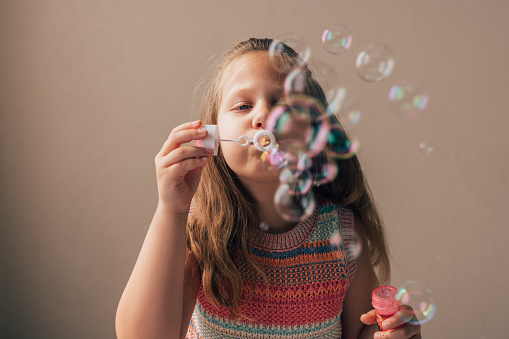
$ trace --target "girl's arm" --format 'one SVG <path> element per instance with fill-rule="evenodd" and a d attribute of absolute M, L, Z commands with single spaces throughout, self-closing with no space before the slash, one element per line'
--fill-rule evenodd
<path fill-rule="evenodd" d="M 117 310 L 116 323 L 117 336 L 121 339 L 138 338 L 179 338 L 187 329 L 196 297 L 199 284 L 199 274 L 193 274 L 196 266 L 193 256 L 186 252 L 186 224 L 191 201 L 199 182 L 202 170 L 211 155 L 205 148 L 182 145 L 191 141 L 205 138 L 207 134 L 206 130 L 200 129 L 201 121 L 179 125 L 173 130 L 155 159 L 159 199 L 159 203 L 133 271 L 122 296 Z"/>
<path fill-rule="evenodd" d="M 187 215 L 183 216 L 172 215 L 163 206 L 159 206 L 152 221 L 135 266 L 119 303 L 116 318 L 116 327 L 118 339 L 141 338 L 178 338 L 183 320 L 184 296 L 184 291 L 183 287 L 186 257 L 186 239 L 185 230 Z"/>
<path fill-rule="evenodd" d="M 363 230 L 363 225 L 355 218 L 354 228 L 356 233 L 361 238 L 362 250 L 357 260 L 357 270 L 343 302 L 343 308 L 341 320 L 342 322 L 343 334 L 342 338 L 347 339 L 361 339 L 368 338 L 372 339 L 374 334 L 377 330 L 376 324 L 368 326 L 362 323 L 360 320 L 361 315 L 372 309 L 371 300 L 371 294 L 373 289 L 377 287 L 378 282 L 370 257 L 370 251 Z"/>
<path fill-rule="evenodd" d="M 384 321 L 384 328 L 391 329 L 385 332 L 379 332 L 376 323 L 375 313 L 371 304 L 371 293 L 378 285 L 378 280 L 374 271 L 370 258 L 369 249 L 363 229 L 363 225 L 357 220 L 354 222 L 355 232 L 360 236 L 362 245 L 362 251 L 360 255 L 357 259 L 357 271 L 345 297 L 342 315 L 343 339 L 371 339 L 375 338 L 386 339 L 401 339 L 412 338 L 421 339 L 420 325 L 410 324 L 407 319 L 417 320 L 412 309 L 409 306 L 401 305 L 400 310 L 397 314 L 388 319 L 390 325 L 386 326 Z"/>

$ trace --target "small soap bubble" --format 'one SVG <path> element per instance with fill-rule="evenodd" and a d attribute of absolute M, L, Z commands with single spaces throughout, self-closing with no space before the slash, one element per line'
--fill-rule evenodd
<path fill-rule="evenodd" d="M 410 84 L 396 84 L 390 88 L 388 97 L 394 111 L 398 114 L 409 117 L 414 117 L 421 113 L 428 105 L 428 96 L 418 85 Z"/>
<path fill-rule="evenodd" d="M 293 195 L 303 195 L 308 193 L 312 186 L 313 182 L 313 178 L 310 171 L 306 170 L 303 171 L 299 173 L 297 171 L 295 177 L 294 175 L 295 180 L 289 184 L 289 193 Z"/>
<path fill-rule="evenodd" d="M 369 46 L 358 54 L 355 65 L 357 73 L 361 78 L 369 82 L 378 82 L 392 74 L 395 64 L 395 62 L 392 51 L 383 45 L 378 44 L 374 44 Z"/>
<path fill-rule="evenodd" d="M 339 54 L 344 52 L 350 48 L 352 41 L 352 36 L 350 30 L 346 26 L 339 24 L 333 24 L 332 26 L 325 30 L 322 35 L 322 45 L 329 53 L 334 54 Z"/>
<path fill-rule="evenodd" d="M 306 170 L 303 171 L 293 170 L 289 168 L 284 168 L 280 173 L 279 180 L 280 182 L 288 185 L 288 192 L 292 195 L 302 195 L 306 194 L 312 186 L 313 179 L 310 172 Z"/>
<path fill-rule="evenodd" d="M 356 233 L 354 233 L 354 242 L 348 246 L 349 251 L 356 257 L 354 258 L 358 258 L 362 252 L 362 242 L 360 236 Z"/>
<path fill-rule="evenodd" d="M 299 94 L 304 94 L 306 89 L 306 74 L 304 69 L 300 68 L 296 68 L 289 73 L 285 79 L 284 86 L 284 91 L 286 96 L 289 97 Z"/>
<path fill-rule="evenodd" d="M 342 238 L 339 232 L 338 231 L 334 231 L 331 236 L 329 241 L 332 248 L 337 249 L 339 248 L 342 241 Z"/>
<path fill-rule="evenodd" d="M 332 159 L 322 154 L 312 159 L 312 164 L 310 168 L 310 172 L 313 173 L 314 185 L 319 186 L 327 183 L 333 181 L 336 177 L 338 173 L 338 166 L 336 162 Z"/>
<path fill-rule="evenodd" d="M 305 149 L 305 145 L 301 141 L 293 139 L 284 139 L 279 142 L 278 146 L 278 150 L 280 157 L 280 163 L 279 168 L 289 168 L 294 169 L 292 168 L 298 167 L 298 163 L 300 158 L 304 153 Z"/>
<path fill-rule="evenodd" d="M 434 149 L 432 145 L 430 145 L 430 143 L 426 141 L 424 141 L 419 144 L 419 148 L 422 153 L 426 155 L 428 155 L 433 152 Z"/>
<path fill-rule="evenodd" d="M 286 169 L 281 170 L 279 177 L 279 181 L 282 183 L 290 184 L 296 180 L 294 172 L 288 168 L 284 168 Z"/>
<path fill-rule="evenodd" d="M 314 194 L 310 191 L 307 195 L 303 195 L 299 196 L 290 194 L 290 186 L 284 182 L 278 188 L 274 196 L 274 205 L 276 210 L 285 221 L 294 222 L 298 222 L 302 218 L 304 218 L 312 214 L 316 205 Z"/>
<path fill-rule="evenodd" d="M 271 64 L 276 71 L 283 73 L 289 73 L 293 68 L 302 67 L 309 61 L 311 54 L 311 48 L 302 38 L 294 34 L 288 34 L 287 36 L 281 37 L 272 41 L 269 47 L 268 53 Z M 287 60 L 286 54 L 296 58 L 294 64 L 289 64 L 284 60 Z M 296 54 L 291 53 L 288 48 L 289 46 Z"/>
<path fill-rule="evenodd" d="M 331 91 L 327 94 L 327 98 L 328 106 L 327 104 L 326 114 L 329 115 L 338 114 L 341 109 L 343 106 L 345 100 L 346 94 L 346 88 L 344 87 L 340 87 L 335 90 Z"/>
<path fill-rule="evenodd" d="M 360 120 L 361 116 L 361 112 L 359 109 L 355 108 L 351 108 L 347 110 L 346 109 L 343 115 L 342 113 L 342 122 L 345 128 L 350 128 L 356 125 Z"/>
<path fill-rule="evenodd" d="M 267 232 L 269 229 L 269 225 L 266 223 L 262 221 L 259 225 L 259 229 L 264 232 Z"/>
<path fill-rule="evenodd" d="M 422 282 L 412 280 L 404 283 L 398 290 L 397 299 L 400 300 L 401 304 L 407 305 L 413 308 L 416 318 L 417 316 L 418 322 L 414 319 L 404 319 L 411 324 L 426 323 L 435 315 L 437 307 L 435 297 L 432 291 Z"/>
<path fill-rule="evenodd" d="M 298 170 L 301 171 L 308 169 L 312 166 L 312 158 L 306 153 L 304 153 L 299 157 L 297 165 Z"/>

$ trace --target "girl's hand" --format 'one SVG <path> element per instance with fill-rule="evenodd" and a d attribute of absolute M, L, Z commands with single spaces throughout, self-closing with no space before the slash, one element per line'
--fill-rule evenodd
<path fill-rule="evenodd" d="M 202 124 L 200 120 L 180 125 L 173 129 L 160 151 L 155 158 L 159 203 L 164 205 L 172 211 L 179 214 L 188 213 L 192 198 L 198 186 L 203 168 L 213 154 L 213 151 L 202 147 L 188 146 L 182 146 L 182 144 L 196 140 L 204 139 L 207 135 L 207 131 L 200 128 Z"/>
<path fill-rule="evenodd" d="M 421 327 L 412 308 L 406 305 L 401 305 L 399 311 L 393 316 L 383 321 L 382 325 L 385 331 L 374 333 L 374 339 L 406 339 L 410 338 L 415 339 L 421 339 Z M 376 324 L 376 315 L 375 310 L 372 310 L 361 316 L 361 320 L 364 324 L 369 325 Z"/>

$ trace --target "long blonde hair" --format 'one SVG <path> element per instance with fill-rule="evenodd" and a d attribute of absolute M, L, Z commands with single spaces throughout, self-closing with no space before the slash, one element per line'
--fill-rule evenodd
<path fill-rule="evenodd" d="M 220 148 L 218 155 L 212 158 L 203 170 L 201 181 L 193 200 L 193 210 L 187 222 L 187 245 L 196 258 L 201 271 L 203 288 L 206 298 L 230 309 L 233 317 L 237 316 L 243 287 L 241 275 L 234 261 L 235 255 L 242 255 L 252 270 L 253 277 L 257 275 L 265 278 L 264 273 L 254 261 L 252 251 L 252 240 L 261 221 L 257 211 L 257 202 L 237 179 L 225 160 Z M 364 176 L 358 159 L 355 155 L 349 159 L 337 160 L 339 173 L 335 180 L 327 184 L 312 188 L 317 198 L 325 198 L 338 204 L 349 206 L 364 226 L 364 233 L 368 241 L 372 263 L 377 270 L 379 283 L 386 283 L 390 276 L 390 266 L 386 238 L 379 215 L 367 183 Z M 201 111 L 201 118 L 204 124 L 216 124 L 221 97 L 221 85 L 227 66 L 238 57 L 247 53 L 258 51 L 267 51 L 273 39 L 260 39 L 252 38 L 236 45 L 224 56 L 205 94 Z M 311 72 L 307 69 L 306 94 L 317 99 L 326 106 L 326 99 L 322 88 L 312 77 Z M 297 53 L 286 45 L 280 61 L 289 65 L 295 65 L 299 62 Z"/>

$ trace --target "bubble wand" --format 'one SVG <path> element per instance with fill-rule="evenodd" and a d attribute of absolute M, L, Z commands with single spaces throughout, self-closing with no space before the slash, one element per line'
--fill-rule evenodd
<path fill-rule="evenodd" d="M 246 135 L 242 135 L 236 140 L 224 139 L 220 139 L 217 127 L 217 125 L 204 125 L 203 127 L 207 130 L 208 134 L 206 138 L 202 140 L 195 140 L 195 146 L 207 148 L 214 150 L 214 155 L 217 155 L 219 144 L 220 141 L 225 142 L 236 142 L 240 145 L 244 147 L 250 145 L 248 144 L 253 144 L 256 148 L 262 152 L 269 151 L 274 148 L 276 143 L 274 135 L 270 131 L 266 130 L 261 130 L 257 132 L 251 141 Z"/>

